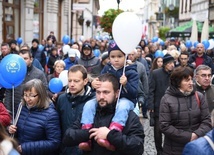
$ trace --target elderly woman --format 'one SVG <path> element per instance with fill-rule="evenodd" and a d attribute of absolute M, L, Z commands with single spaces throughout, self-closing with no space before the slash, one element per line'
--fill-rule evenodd
<path fill-rule="evenodd" d="M 60 74 L 65 68 L 65 62 L 62 60 L 56 60 L 53 67 L 54 68 L 54 72 L 51 74 L 47 76 L 47 82 L 49 83 L 52 78 L 58 78 Z M 60 91 L 62 92 L 54 93 L 49 90 L 48 91 L 48 95 L 55 105 L 56 105 L 57 100 L 59 95 L 62 95 L 60 94 L 64 93 L 65 89 L 65 87 Z"/>
<path fill-rule="evenodd" d="M 19 118 L 17 116 L 18 121 L 16 125 L 11 125 L 9 128 L 9 133 L 14 134 L 17 139 L 19 144 L 18 151 L 23 155 L 52 155 L 56 154 L 60 144 L 61 140 L 61 134 L 60 127 L 59 118 L 58 114 L 48 96 L 45 87 L 42 82 L 38 79 L 33 79 L 24 84 L 23 89 L 23 97 L 20 108 L 21 110 Z"/>
<path fill-rule="evenodd" d="M 165 136 L 164 144 L 163 149 L 163 155 L 181 155 L 184 147 L 187 143 L 196 139 L 199 137 L 204 136 L 211 128 L 211 122 L 207 104 L 205 101 L 204 97 L 201 93 L 196 91 L 193 87 L 193 72 L 190 68 L 186 67 L 179 67 L 175 68 L 170 77 L 170 87 L 166 90 L 165 94 L 161 100 L 159 117 L 160 129 Z"/>

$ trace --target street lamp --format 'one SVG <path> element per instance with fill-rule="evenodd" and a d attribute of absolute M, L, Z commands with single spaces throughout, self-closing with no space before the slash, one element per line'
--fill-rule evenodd
<path fill-rule="evenodd" d="M 118 6 L 118 11 L 119 9 L 120 0 L 117 0 Z"/>

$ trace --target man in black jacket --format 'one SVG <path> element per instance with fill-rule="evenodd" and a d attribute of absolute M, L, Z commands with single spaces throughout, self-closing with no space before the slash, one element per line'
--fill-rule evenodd
<path fill-rule="evenodd" d="M 65 93 L 60 95 L 57 102 L 56 107 L 57 110 L 59 114 L 61 123 L 62 135 L 65 135 L 65 131 L 70 127 L 72 127 L 73 124 L 81 114 L 83 110 L 83 108 L 86 102 L 95 97 L 95 93 L 94 92 L 88 84 L 88 78 L 87 71 L 85 67 L 81 65 L 73 65 L 68 71 L 68 91 Z M 77 145 L 72 145 L 75 147 L 67 147 L 63 145 L 61 147 L 60 153 L 63 155 L 81 155 L 82 153 L 81 154 L 82 151 L 78 149 Z"/>
<path fill-rule="evenodd" d="M 161 98 L 164 96 L 166 90 L 169 85 L 169 80 L 171 73 L 174 68 L 174 59 L 170 54 L 166 54 L 163 58 L 163 67 L 152 71 L 150 75 L 149 82 L 149 88 L 148 105 L 148 109 L 150 113 L 150 115 L 154 115 L 154 125 L 153 123 L 154 129 L 154 136 L 155 144 L 157 152 L 157 155 L 161 155 L 163 150 L 162 143 L 162 134 L 159 128 L 159 110 Z"/>
<path fill-rule="evenodd" d="M 69 146 L 74 146 L 80 144 L 78 143 L 86 142 L 90 140 L 91 144 L 91 150 L 87 152 L 84 152 L 84 154 L 95 155 L 131 155 L 129 154 L 136 155 L 142 155 L 144 150 L 144 131 L 141 123 L 138 116 L 132 111 L 130 111 L 127 122 L 122 132 L 114 129 L 109 131 L 109 126 L 114 115 L 118 96 L 119 94 L 119 84 L 116 77 L 114 75 L 107 73 L 99 76 L 99 81 L 101 82 L 100 87 L 96 89 L 96 99 L 98 103 L 97 109 L 94 120 L 94 123 L 91 129 L 81 129 L 80 119 L 75 122 L 75 125 L 67 129 L 63 139 L 63 144 Z M 115 146 L 115 151 L 108 150 L 108 147 L 104 146 L 100 143 L 99 139 L 108 139 L 109 143 Z"/>

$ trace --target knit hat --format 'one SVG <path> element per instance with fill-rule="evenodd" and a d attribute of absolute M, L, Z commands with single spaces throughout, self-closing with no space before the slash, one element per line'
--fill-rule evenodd
<path fill-rule="evenodd" d="M 163 58 L 163 65 L 165 65 L 170 62 L 175 60 L 174 59 L 170 54 L 165 54 Z"/>
<path fill-rule="evenodd" d="M 122 53 L 122 51 L 118 46 L 116 43 L 117 42 L 112 41 L 112 43 L 111 41 L 108 47 L 108 55 L 109 55 L 111 51 L 116 50 L 120 50 Z"/>
<path fill-rule="evenodd" d="M 32 40 L 32 43 L 35 42 L 38 44 L 39 44 L 39 40 L 35 38 Z"/>
<path fill-rule="evenodd" d="M 109 57 L 108 54 L 108 52 L 103 52 L 105 53 L 102 53 L 101 57 L 101 61 L 103 61 Z"/>

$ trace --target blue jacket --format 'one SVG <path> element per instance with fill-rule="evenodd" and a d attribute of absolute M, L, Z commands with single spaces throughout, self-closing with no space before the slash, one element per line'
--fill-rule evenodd
<path fill-rule="evenodd" d="M 18 143 L 21 145 L 22 149 L 22 155 L 52 155 L 57 154 L 57 151 L 61 142 L 61 133 L 60 128 L 59 117 L 57 112 L 55 109 L 53 104 L 51 103 L 49 107 L 50 108 L 44 109 L 32 108 L 29 110 L 25 104 L 22 108 L 19 119 L 17 125 L 17 133 Z"/>
<path fill-rule="evenodd" d="M 125 75 L 127 78 L 127 83 L 125 87 L 122 87 L 122 90 L 120 94 L 120 98 L 124 97 L 130 100 L 131 100 L 135 105 L 137 101 L 136 99 L 138 94 L 138 90 L 139 78 L 137 71 L 137 65 L 135 64 L 131 64 L 133 65 L 126 66 L 125 71 Z M 123 68 L 119 69 L 120 70 L 115 70 L 109 62 L 103 69 L 101 72 L 101 74 L 107 73 L 111 73 L 115 75 L 118 79 L 118 82 L 123 73 Z"/>
<path fill-rule="evenodd" d="M 187 143 L 183 151 L 183 155 L 214 155 L 214 152 L 207 140 L 203 137 L 199 138 L 198 139 L 191 142 Z M 212 142 L 214 142 L 214 129 L 212 130 L 206 134 L 207 136 L 211 138 Z"/>
<path fill-rule="evenodd" d="M 70 67 L 78 63 L 78 59 L 76 56 L 75 61 L 71 61 L 69 57 L 64 60 L 65 64 L 65 70 L 69 70 Z"/>

